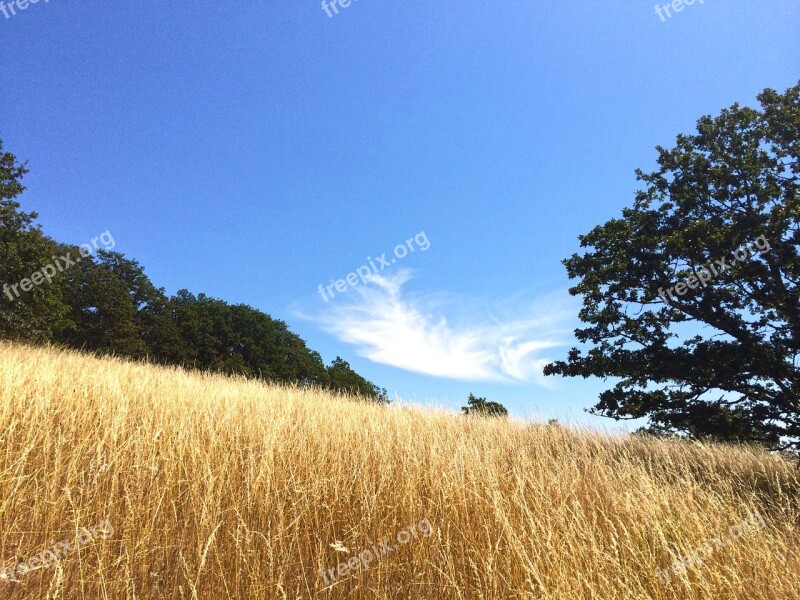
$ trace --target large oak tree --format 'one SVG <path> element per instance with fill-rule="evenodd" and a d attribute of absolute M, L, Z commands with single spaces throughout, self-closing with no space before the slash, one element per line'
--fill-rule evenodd
<path fill-rule="evenodd" d="M 637 178 L 644 184 L 630 209 L 579 238 L 584 251 L 564 261 L 570 278 L 579 280 L 570 293 L 582 296 L 583 305 L 579 315 L 583 325 L 575 334 L 584 347 L 571 349 L 566 359 L 546 366 L 547 375 L 614 378 L 613 387 L 603 392 L 591 412 L 618 419 L 649 418 L 651 431 L 676 433 L 703 439 L 756 442 L 774 449 L 800 450 L 800 373 L 797 354 L 800 347 L 800 261 L 798 257 L 800 205 L 798 190 L 800 171 L 800 84 L 781 94 L 769 88 L 759 95 L 759 109 L 734 105 L 716 117 L 706 116 L 698 121 L 696 135 L 678 135 L 674 149 L 658 148 L 658 170 L 648 174 L 637 170 Z"/>

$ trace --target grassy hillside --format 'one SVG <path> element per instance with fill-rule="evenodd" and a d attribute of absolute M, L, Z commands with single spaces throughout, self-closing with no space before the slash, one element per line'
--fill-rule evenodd
<path fill-rule="evenodd" d="M 0 344 L 0 568 L 0 598 L 278 599 L 283 598 L 546 599 L 739 598 L 750 600 L 800 598 L 798 479 L 794 465 L 754 450 L 605 436 L 544 425 L 466 418 L 439 412 L 344 401 L 324 394 L 55 351 Z M 707 548 L 694 564 L 661 572 L 701 547 Z"/>

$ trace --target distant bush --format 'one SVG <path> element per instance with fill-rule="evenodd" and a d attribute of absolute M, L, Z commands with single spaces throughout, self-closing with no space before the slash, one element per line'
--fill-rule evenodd
<path fill-rule="evenodd" d="M 504 417 L 508 416 L 508 410 L 501 404 L 496 402 L 490 401 L 482 397 L 477 397 L 470 393 L 466 406 L 461 409 L 464 415 L 492 416 L 499 417 Z"/>

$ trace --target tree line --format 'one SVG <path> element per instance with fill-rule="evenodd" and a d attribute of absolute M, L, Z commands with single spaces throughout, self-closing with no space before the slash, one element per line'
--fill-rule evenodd
<path fill-rule="evenodd" d="M 212 297 L 183 290 L 171 297 L 152 283 L 139 263 L 120 253 L 100 248 L 89 254 L 85 248 L 60 243 L 43 234 L 35 212 L 24 212 L 17 198 L 25 191 L 22 181 L 28 169 L 12 153 L 4 151 L 0 141 L 0 284 L 4 285 L 0 300 L 0 338 L 31 343 L 46 343 L 163 364 L 263 379 L 272 382 L 313 386 L 387 402 L 387 392 L 355 372 L 340 356 L 326 366 L 318 352 L 309 349 L 303 339 L 289 330 L 286 323 L 244 304 L 233 305 Z M 31 275 L 38 275 L 39 284 L 31 285 Z"/>

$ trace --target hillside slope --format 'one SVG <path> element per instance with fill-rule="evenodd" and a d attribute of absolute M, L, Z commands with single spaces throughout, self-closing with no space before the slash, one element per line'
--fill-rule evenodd
<path fill-rule="evenodd" d="M 334 598 L 529 598 L 566 599 L 719 598 L 776 599 L 800 598 L 800 562 L 796 466 L 760 451 L 599 435 L 552 426 L 461 417 L 441 412 L 346 401 L 331 395 L 50 350 L 0 344 L 0 570 L 1 598 L 219 599 Z M 705 548 L 688 567 L 676 563 Z"/>

